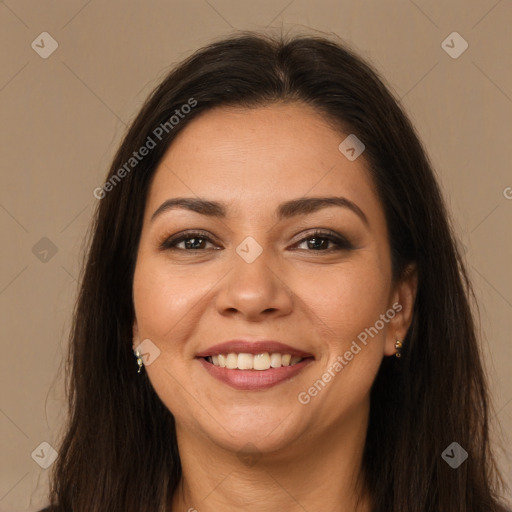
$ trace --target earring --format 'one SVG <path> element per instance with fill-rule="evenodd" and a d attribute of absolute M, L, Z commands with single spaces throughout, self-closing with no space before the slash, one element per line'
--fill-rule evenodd
<path fill-rule="evenodd" d="M 398 358 L 402 357 L 401 356 L 402 341 L 401 343 L 401 341 L 397 339 L 395 343 L 395 347 L 396 351 L 395 356 Z"/>
<path fill-rule="evenodd" d="M 138 365 L 138 369 L 137 373 L 140 373 L 143 366 L 143 362 L 141 354 L 137 349 L 135 352 L 134 350 L 134 354 L 136 358 L 136 361 Z"/>

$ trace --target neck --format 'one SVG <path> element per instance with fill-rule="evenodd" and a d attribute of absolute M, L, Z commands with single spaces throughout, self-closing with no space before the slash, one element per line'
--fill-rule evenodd
<path fill-rule="evenodd" d="M 336 424 L 318 436 L 301 435 L 291 443 L 277 451 L 260 453 L 254 457 L 243 457 L 214 443 L 209 439 L 192 436 L 190 432 L 177 426 L 177 436 L 182 468 L 182 477 L 172 500 L 172 511 L 225 512 L 244 510 L 248 512 L 259 512 L 269 510 L 279 510 L 283 512 L 326 512 L 372 512 L 371 500 L 364 488 L 361 473 L 361 465 L 368 421 L 368 408 L 351 413 L 350 419 L 346 418 L 343 425 Z"/>

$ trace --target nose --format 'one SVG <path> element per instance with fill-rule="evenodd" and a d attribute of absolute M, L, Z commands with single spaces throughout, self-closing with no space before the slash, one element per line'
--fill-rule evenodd
<path fill-rule="evenodd" d="M 276 265 L 272 265 L 271 258 L 267 257 L 264 250 L 253 262 L 246 262 L 238 253 L 233 254 L 231 269 L 221 282 L 221 288 L 216 298 L 217 309 L 221 315 L 237 315 L 249 321 L 257 322 L 270 316 L 282 316 L 290 314 L 293 308 L 294 293 L 285 282 Z"/>

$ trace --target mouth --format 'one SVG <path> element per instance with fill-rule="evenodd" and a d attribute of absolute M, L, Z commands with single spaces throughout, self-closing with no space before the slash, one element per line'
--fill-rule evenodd
<path fill-rule="evenodd" d="M 196 354 L 196 358 L 209 375 L 221 382 L 237 390 L 253 391 L 264 390 L 286 381 L 290 381 L 315 360 L 315 356 L 311 354 L 282 343 L 269 341 L 257 342 L 251 342 L 239 340 L 228 342 L 216 345 L 200 353 Z"/>
<path fill-rule="evenodd" d="M 292 379 L 305 368 L 315 360 L 315 355 L 280 342 L 267 340 L 260 341 L 239 339 L 217 344 L 203 351 L 196 354 L 196 358 L 209 375 L 235 389 L 240 390 L 262 390 Z"/>
<path fill-rule="evenodd" d="M 202 359 L 215 366 L 221 368 L 225 368 L 229 370 L 239 370 L 248 371 L 252 370 L 259 371 L 266 371 L 272 368 L 291 367 L 296 365 L 305 360 L 314 356 L 303 357 L 296 355 L 277 353 L 273 353 L 265 352 L 257 354 L 245 353 L 240 353 L 230 352 L 232 353 L 220 354 L 203 357 Z"/>
<path fill-rule="evenodd" d="M 209 362 L 217 366 L 225 367 L 233 369 L 237 368 L 242 369 L 258 369 L 261 365 L 263 370 L 273 367 L 288 366 L 296 363 L 301 359 L 310 357 L 314 358 L 313 354 L 281 342 L 266 340 L 261 341 L 237 339 L 217 344 L 196 354 L 196 357 L 211 358 Z M 256 359 L 252 356 L 257 356 Z"/>

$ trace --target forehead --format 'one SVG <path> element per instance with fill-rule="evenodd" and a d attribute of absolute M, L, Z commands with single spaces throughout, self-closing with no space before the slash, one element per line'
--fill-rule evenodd
<path fill-rule="evenodd" d="M 292 103 L 253 108 L 223 107 L 206 111 L 190 122 L 178 135 L 165 154 L 156 171 L 149 191 L 148 208 L 153 210 L 170 197 L 195 196 L 224 201 L 232 206 L 232 214 L 247 209 L 271 213 L 275 204 L 291 199 L 310 195 L 319 196 L 343 195 L 354 202 L 365 204 L 368 209 L 380 209 L 363 156 L 350 162 L 337 147 L 349 135 L 335 129 L 318 113 L 307 105 Z"/>

